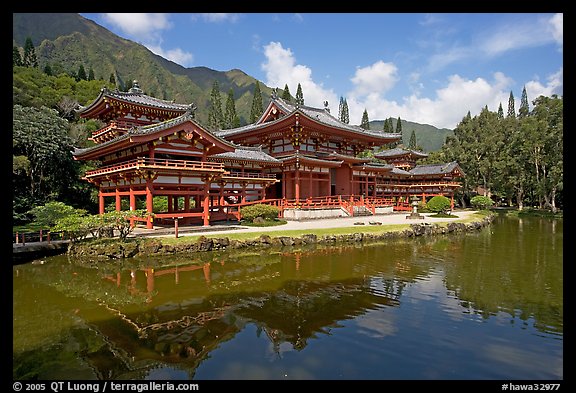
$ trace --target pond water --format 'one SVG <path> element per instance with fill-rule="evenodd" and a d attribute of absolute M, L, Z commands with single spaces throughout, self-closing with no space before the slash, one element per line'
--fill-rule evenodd
<path fill-rule="evenodd" d="M 390 241 L 378 243 L 210 253 L 86 264 L 61 255 L 13 267 L 13 378 L 61 380 L 86 379 L 174 380 L 179 379 L 368 379 L 409 380 L 454 379 L 563 380 L 563 220 L 530 217 L 522 218 L 499 215 L 491 225 L 477 232 Z"/>

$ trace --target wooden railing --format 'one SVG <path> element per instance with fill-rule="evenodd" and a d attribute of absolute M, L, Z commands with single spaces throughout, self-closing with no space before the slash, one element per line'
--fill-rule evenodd
<path fill-rule="evenodd" d="M 164 159 L 140 158 L 117 164 L 110 165 L 86 172 L 85 176 L 88 177 L 103 174 L 123 171 L 131 169 L 148 168 L 161 168 L 159 169 L 169 168 L 183 170 L 211 171 L 224 172 L 224 167 L 222 163 L 218 163 L 186 160 Z"/>
<path fill-rule="evenodd" d="M 224 173 L 223 177 L 246 178 L 253 179 L 276 179 L 276 175 L 274 174 L 253 173 L 251 172 L 242 172 L 232 171 L 228 173 Z"/>
<path fill-rule="evenodd" d="M 13 233 L 13 244 L 26 245 L 26 243 L 39 242 L 45 242 L 49 245 L 53 241 L 66 240 L 66 236 L 65 232 L 59 231 L 56 232 L 47 230 L 40 230 L 38 231 L 29 231 L 17 232 Z"/>

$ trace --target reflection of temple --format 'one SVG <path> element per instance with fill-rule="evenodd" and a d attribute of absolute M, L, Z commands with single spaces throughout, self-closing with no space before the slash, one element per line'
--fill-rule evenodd
<path fill-rule="evenodd" d="M 131 367 L 136 369 L 155 362 L 170 364 L 188 370 L 192 377 L 195 369 L 211 352 L 243 330 L 247 324 L 253 324 L 261 330 L 277 351 L 281 343 L 290 343 L 294 349 L 303 350 L 310 340 L 339 327 L 341 321 L 352 319 L 383 306 L 398 306 L 404 283 L 391 280 L 386 289 L 375 291 L 362 271 L 357 271 L 358 263 L 348 258 L 345 249 L 335 253 L 329 264 L 337 270 L 325 269 L 312 262 L 317 252 L 310 250 L 299 261 L 294 256 L 278 254 L 274 257 L 274 263 L 260 264 L 260 259 L 227 263 L 218 260 L 194 265 L 136 269 L 107 274 L 104 278 L 108 285 L 137 297 L 141 294 L 146 294 L 148 305 L 145 311 L 138 307 L 132 311 L 130 306 L 107 306 L 108 310 L 118 314 L 120 318 L 102 318 L 92 323 L 117 353 L 130 358 Z M 322 255 L 330 251 L 319 250 Z"/>
<path fill-rule="evenodd" d="M 234 129 L 210 131 L 196 121 L 193 105 L 179 104 L 145 95 L 136 82 L 128 93 L 103 89 L 91 104 L 78 110 L 81 117 L 100 119 L 107 125 L 94 132 L 90 138 L 96 145 L 73 152 L 74 159 L 97 161 L 103 164 L 100 168 L 86 172 L 85 179 L 98 187 L 100 214 L 105 211 L 105 198 L 114 198 L 115 210 L 122 210 L 122 199 L 128 199 L 130 210 L 136 209 L 138 197 L 144 199 L 146 211 L 153 212 L 153 197 L 167 198 L 167 211 L 157 212 L 155 220 L 180 218 L 184 222 L 200 222 L 204 225 L 220 220 L 239 217 L 239 208 L 254 201 L 280 206 L 281 215 L 286 209 L 333 209 L 353 216 L 357 210 L 374 215 L 382 209 L 406 209 L 410 196 L 445 195 L 451 197 L 460 185 L 456 180 L 464 174 L 456 162 L 440 165 L 416 166 L 414 161 L 426 155 L 416 152 L 393 149 L 376 156 L 380 161 L 358 157 L 364 151 L 398 141 L 402 135 L 368 130 L 341 122 L 331 115 L 328 109 L 294 105 L 274 95 L 264 113 L 255 123 Z M 145 224 L 152 229 L 154 218 Z"/>

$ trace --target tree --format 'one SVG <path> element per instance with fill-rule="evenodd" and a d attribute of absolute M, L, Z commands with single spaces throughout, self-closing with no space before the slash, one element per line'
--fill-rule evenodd
<path fill-rule="evenodd" d="M 65 200 L 69 198 L 73 200 L 75 196 L 72 191 L 72 183 L 78 179 L 77 166 L 70 153 L 73 148 L 68 132 L 69 125 L 67 121 L 59 117 L 57 111 L 46 107 L 36 108 L 13 105 L 13 155 L 18 156 L 25 156 L 29 162 L 29 168 L 22 179 L 14 179 L 15 185 L 14 194 L 15 198 L 27 198 L 31 202 L 44 202 L 50 198 Z"/>
<path fill-rule="evenodd" d="M 34 67 L 34 68 L 38 67 L 38 62 L 37 58 L 36 51 L 31 38 L 27 36 L 24 47 L 23 65 L 27 67 Z"/>
<path fill-rule="evenodd" d="M 86 211 L 82 209 L 77 209 L 62 202 L 52 201 L 40 206 L 35 207 L 28 212 L 30 214 L 34 217 L 34 223 L 43 228 L 52 228 L 62 218 L 72 215 L 82 215 L 86 214 Z"/>
<path fill-rule="evenodd" d="M 529 106 L 528 99 L 527 95 L 526 88 L 525 85 L 522 92 L 521 101 L 518 117 L 521 118 L 527 117 L 529 114 Z"/>
<path fill-rule="evenodd" d="M 95 80 L 95 74 L 93 68 L 91 67 L 89 71 L 88 77 L 87 81 L 88 80 L 90 81 Z"/>
<path fill-rule="evenodd" d="M 296 95 L 296 104 L 302 106 L 300 105 L 304 105 L 304 98 L 302 88 L 300 83 L 298 83 Z"/>
<path fill-rule="evenodd" d="M 53 75 L 52 71 L 51 66 L 47 63 L 44 68 L 44 73 L 47 75 L 51 76 Z"/>
<path fill-rule="evenodd" d="M 438 214 L 446 212 L 450 207 L 451 205 L 451 201 L 446 196 L 440 195 L 438 195 L 433 197 L 427 202 L 426 206 L 428 209 L 430 211 Z"/>
<path fill-rule="evenodd" d="M 208 124 L 209 128 L 213 130 L 217 130 L 224 126 L 224 116 L 222 112 L 222 105 L 221 98 L 218 81 L 214 80 L 210 97 L 210 105 L 208 117 Z"/>
<path fill-rule="evenodd" d="M 416 150 L 417 148 L 417 144 L 415 130 L 412 130 L 409 142 L 408 148 L 412 150 Z"/>
<path fill-rule="evenodd" d="M 396 124 L 396 133 L 401 134 L 402 134 L 402 125 L 400 117 L 398 117 Z"/>
<path fill-rule="evenodd" d="M 111 73 L 109 78 L 109 82 L 113 85 L 115 86 L 116 84 L 116 80 L 114 74 L 115 73 Z"/>
<path fill-rule="evenodd" d="M 227 99 L 226 103 L 226 107 L 224 117 L 224 124 L 223 128 L 226 129 L 235 128 L 240 126 L 240 120 L 237 114 L 235 105 L 234 96 L 234 92 L 232 88 L 230 88 Z"/>
<path fill-rule="evenodd" d="M 291 102 L 292 98 L 290 93 L 289 88 L 287 84 L 285 84 L 284 90 L 281 98 L 286 101 L 289 102 Z"/>
<path fill-rule="evenodd" d="M 368 113 L 366 109 L 365 109 L 363 113 L 362 119 L 361 122 L 360 127 L 366 130 L 369 130 L 370 128 Z"/>
<path fill-rule="evenodd" d="M 392 133 L 393 131 L 393 130 L 390 126 L 390 122 L 388 120 L 392 118 L 387 118 L 389 119 L 385 119 L 383 123 L 383 132 L 386 133 Z"/>
<path fill-rule="evenodd" d="M 515 118 L 516 116 L 515 110 L 515 106 L 513 93 L 511 90 L 509 97 L 508 106 L 508 110 L 507 117 Z"/>
<path fill-rule="evenodd" d="M 493 206 L 494 202 L 491 198 L 484 196 L 478 195 L 471 198 L 470 203 L 473 208 L 481 210 L 485 210 L 492 206 Z"/>
<path fill-rule="evenodd" d="M 250 122 L 253 123 L 259 119 L 263 112 L 263 104 L 259 81 L 256 81 L 255 87 L 254 89 L 252 105 L 250 115 Z"/>
<path fill-rule="evenodd" d="M 13 47 L 13 66 L 23 66 L 23 60 L 18 47 L 14 46 Z"/>
<path fill-rule="evenodd" d="M 87 80 L 87 76 L 83 65 L 81 64 L 79 67 L 76 79 L 76 81 L 85 80 Z"/>
<path fill-rule="evenodd" d="M 502 103 L 500 103 L 498 109 L 498 117 L 499 119 L 503 119 L 504 117 Z"/>
<path fill-rule="evenodd" d="M 344 99 L 342 107 L 342 114 L 340 118 L 341 121 L 346 124 L 349 124 L 349 111 L 347 101 L 344 97 Z"/>
<path fill-rule="evenodd" d="M 341 122 L 342 120 L 342 113 L 343 109 L 344 99 L 341 95 L 340 97 L 339 106 L 338 114 L 338 118 Z"/>

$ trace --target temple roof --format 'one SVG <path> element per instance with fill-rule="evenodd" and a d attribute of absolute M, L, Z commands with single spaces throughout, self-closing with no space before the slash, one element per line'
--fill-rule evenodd
<path fill-rule="evenodd" d="M 420 165 L 416 166 L 408 172 L 412 175 L 436 175 L 447 174 L 451 173 L 456 170 L 463 176 L 464 174 L 458 163 L 455 161 L 448 163 L 435 164 L 425 165 Z"/>
<path fill-rule="evenodd" d="M 193 111 L 195 108 L 193 104 L 178 104 L 173 101 L 163 100 L 144 94 L 140 88 L 136 87 L 132 88 L 129 92 L 121 92 L 117 90 L 111 90 L 105 87 L 101 89 L 98 97 L 93 102 L 86 106 L 81 106 L 77 111 L 81 116 L 95 109 L 104 103 L 107 99 L 111 98 L 115 100 L 146 107 L 180 112 Z"/>
<path fill-rule="evenodd" d="M 219 153 L 208 157 L 209 160 L 234 160 L 241 161 L 260 162 L 278 164 L 283 162 L 273 157 L 262 151 L 262 149 L 258 147 L 247 147 L 235 145 L 237 149 L 233 152 L 229 152 Z"/>
<path fill-rule="evenodd" d="M 176 126 L 190 120 L 195 123 L 193 114 L 187 111 L 185 114 L 163 122 L 144 126 L 134 127 L 130 129 L 125 133 L 102 143 L 86 148 L 81 149 L 75 148 L 72 155 L 77 155 L 84 154 L 88 152 L 102 149 L 108 146 L 130 138 L 132 136 L 149 134 Z M 214 138 L 221 139 L 226 145 L 233 146 L 230 142 L 222 139 L 215 135 Z"/>
<path fill-rule="evenodd" d="M 428 157 L 428 154 L 414 150 L 401 148 L 402 147 L 397 147 L 392 149 L 384 150 L 373 155 L 377 158 L 381 158 L 383 159 L 403 156 L 406 155 L 410 155 L 416 158 L 423 158 Z"/>
<path fill-rule="evenodd" d="M 273 97 L 269 105 L 275 105 L 286 114 L 278 119 L 267 122 L 263 122 L 264 118 L 262 117 L 255 123 L 236 128 L 225 130 L 220 130 L 216 132 L 219 136 L 226 137 L 243 133 L 249 131 L 253 131 L 262 129 L 281 121 L 286 117 L 294 113 L 299 113 L 314 121 L 325 125 L 329 127 L 367 136 L 388 139 L 400 139 L 402 134 L 392 133 L 386 133 L 378 131 L 366 130 L 358 126 L 347 124 L 340 121 L 330 114 L 326 109 L 307 106 L 300 106 L 289 103 L 278 97 Z M 263 112 L 266 114 L 267 110 Z"/>

